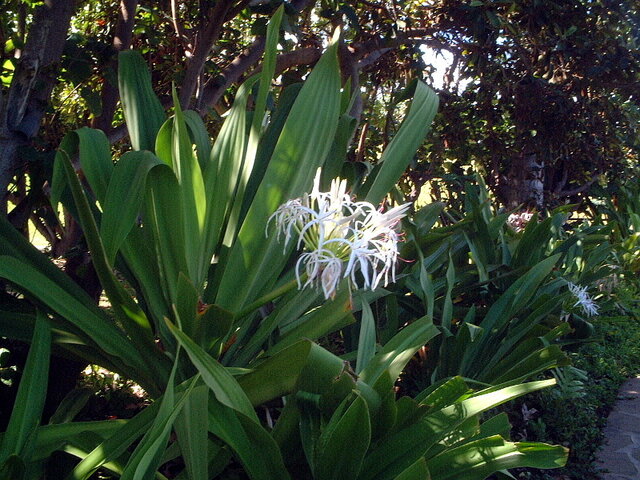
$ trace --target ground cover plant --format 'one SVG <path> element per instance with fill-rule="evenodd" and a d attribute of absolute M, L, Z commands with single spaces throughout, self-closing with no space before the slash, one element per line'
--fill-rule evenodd
<path fill-rule="evenodd" d="M 549 442 L 572 446 L 566 467 L 558 470 L 554 475 L 547 475 L 529 470 L 523 478 L 546 480 L 553 478 L 569 478 L 600 479 L 601 471 L 607 466 L 597 464 L 595 460 L 599 447 L 604 441 L 602 430 L 606 424 L 607 417 L 618 397 L 618 390 L 626 379 L 639 373 L 640 354 L 637 343 L 640 330 L 637 317 L 610 317 L 602 316 L 595 324 L 595 341 L 581 347 L 571 355 L 573 366 L 584 372 L 584 376 L 579 377 L 579 390 L 575 392 L 540 393 L 529 398 L 509 412 L 511 418 L 517 418 L 516 408 L 522 412 L 522 405 L 535 410 L 525 421 L 514 421 L 516 432 L 525 432 L 528 440 Z M 515 432 L 516 438 L 522 438 L 519 434 Z"/>

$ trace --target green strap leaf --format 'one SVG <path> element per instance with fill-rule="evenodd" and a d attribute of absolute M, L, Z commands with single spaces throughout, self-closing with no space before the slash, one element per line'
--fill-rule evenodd
<path fill-rule="evenodd" d="M 149 382 L 141 373 L 147 370 L 146 365 L 139 352 L 113 323 L 97 307 L 89 308 L 63 289 L 53 280 L 29 266 L 22 263 L 10 257 L 0 257 L 0 276 L 7 279 L 45 304 L 55 312 L 79 328 L 83 332 L 108 355 L 115 357 L 114 363 L 121 365 L 126 364 L 133 368 L 142 375 L 135 380 L 146 386 Z"/>
<path fill-rule="evenodd" d="M 158 402 L 146 408 L 130 420 L 126 421 L 117 421 L 103 422 L 105 427 L 109 428 L 110 436 L 98 445 L 82 459 L 68 476 L 65 480 L 86 480 L 99 468 L 103 465 L 117 459 L 126 452 L 130 445 L 139 438 L 150 428 L 157 413 L 160 403 Z M 61 431 L 59 436 L 66 441 L 69 437 L 62 436 L 67 432 Z M 92 431 L 89 427 L 86 431 Z"/>
<path fill-rule="evenodd" d="M 196 147 L 198 163 L 202 172 L 204 172 L 209 161 L 209 158 L 212 147 L 209 133 L 202 119 L 198 113 L 192 110 L 185 110 L 183 113 L 185 123 L 187 127 L 190 138 L 192 142 Z"/>
<path fill-rule="evenodd" d="M 257 406 L 279 397 L 292 393 L 298 381 L 299 376 L 308 359 L 312 344 L 309 340 L 302 340 L 270 357 L 264 359 L 249 373 L 239 378 L 238 382 L 253 405 Z"/>
<path fill-rule="evenodd" d="M 424 139 L 436 114 L 438 106 L 438 98 L 434 91 L 422 82 L 418 80 L 412 104 L 398 132 L 383 153 L 379 163 L 381 167 L 372 182 L 365 199 L 375 205 L 379 204 L 387 193 L 391 190 L 406 168 Z"/>
<path fill-rule="evenodd" d="M 168 373 L 166 359 L 156 347 L 151 326 L 144 312 L 115 276 L 107 256 L 93 215 L 90 208 L 88 200 L 69 160 L 65 155 L 57 155 L 56 161 L 62 162 L 78 213 L 80 222 L 92 255 L 92 261 L 101 283 L 118 319 L 124 326 L 127 333 L 136 337 L 136 347 L 148 362 L 148 369 L 155 379 L 157 386 L 166 380 Z"/>
<path fill-rule="evenodd" d="M 266 291 L 270 290 L 287 260 L 282 254 L 282 245 L 273 234 L 265 239 L 265 227 L 270 216 L 285 201 L 299 196 L 310 188 L 317 168 L 322 164 L 331 146 L 337 125 L 340 97 L 340 79 L 338 70 L 337 47 L 335 42 L 321 58 L 306 81 L 295 101 L 277 143 L 266 172 L 241 228 L 237 240 L 233 246 L 220 283 L 216 303 L 229 310 L 236 312 Z"/>
<path fill-rule="evenodd" d="M 125 153 L 116 165 L 110 180 L 103 205 L 103 213 L 100 228 L 100 236 L 103 242 L 106 255 L 111 264 L 114 263 L 117 252 L 138 219 L 145 195 L 147 176 L 150 170 L 161 162 L 156 156 L 147 151 Z"/>
<path fill-rule="evenodd" d="M 207 258 L 205 262 L 200 255 L 201 244 L 204 240 L 205 222 L 207 203 L 205 191 L 205 185 L 199 163 L 194 151 L 177 95 L 174 88 L 174 99 L 175 109 L 172 134 L 172 153 L 173 169 L 180 187 L 179 191 L 182 199 L 184 239 L 184 247 L 188 270 L 187 272 L 198 289 L 202 288 L 211 259 Z"/>
<path fill-rule="evenodd" d="M 203 252 L 202 259 L 210 262 L 212 256 L 221 243 L 226 220 L 232 207 L 234 200 L 239 178 L 241 174 L 247 139 L 247 105 L 252 87 L 260 77 L 254 76 L 245 81 L 239 88 L 231 109 L 221 128 L 211 150 L 210 159 L 203 173 L 207 200 L 204 239 L 202 245 Z"/>
<path fill-rule="evenodd" d="M 118 60 L 118 82 L 121 101 L 128 130 L 132 145 L 135 150 L 146 150 L 153 151 L 157 134 L 166 117 L 162 105 L 153 91 L 150 74 L 146 64 L 140 53 L 132 50 L 127 50 L 119 53 Z"/>
<path fill-rule="evenodd" d="M 348 398 L 344 402 L 352 402 L 345 411 L 339 407 L 321 433 L 315 450 L 316 458 L 314 462 L 314 480 L 351 480 L 357 478 L 362 465 L 363 459 L 368 449 L 371 439 L 371 424 L 367 402 L 356 392 L 354 401 Z"/>
<path fill-rule="evenodd" d="M 39 311 L 37 314 L 34 334 L 22 377 L 19 386 L 14 406 L 8 426 L 0 447 L 0 466 L 12 455 L 20 456 L 28 462 L 32 449 L 30 445 L 34 439 L 36 431 L 40 421 L 47 391 L 50 352 L 51 346 L 51 333 L 46 316 Z"/>
<path fill-rule="evenodd" d="M 178 355 L 167 385 L 155 418 L 152 425 L 132 454 L 121 476 L 121 480 L 151 480 L 160 464 L 175 420 L 199 379 L 195 376 L 190 384 L 177 400 L 174 396 L 174 380 L 178 362 Z"/>
<path fill-rule="evenodd" d="M 426 316 L 417 320 L 403 329 L 390 340 L 371 360 L 365 369 L 361 372 L 360 376 L 362 380 L 372 386 L 385 370 L 389 370 L 390 378 L 397 378 L 406 364 L 417 351 L 434 337 L 440 333 L 429 318 Z"/>
<path fill-rule="evenodd" d="M 185 350 L 194 365 L 197 369 L 206 385 L 212 390 L 218 401 L 227 406 L 240 412 L 248 418 L 258 422 L 258 418 L 249 399 L 242 389 L 235 378 L 228 372 L 226 368 L 209 355 L 183 332 L 167 321 L 169 328 L 180 344 Z"/>
<path fill-rule="evenodd" d="M 393 479 L 396 480 L 431 480 L 430 473 L 427 467 L 426 461 L 423 457 L 416 462 Z"/>
<path fill-rule="evenodd" d="M 290 476 L 285 467 L 283 459 L 277 444 L 273 438 L 259 423 L 236 410 L 232 409 L 212 398 L 209 404 L 209 430 L 216 436 L 225 442 L 236 454 L 243 466 L 246 474 L 253 480 L 289 480 Z"/>
<path fill-rule="evenodd" d="M 237 190 L 226 227 L 224 245 L 231 245 L 235 239 L 239 226 L 240 217 L 245 193 L 254 165 L 260 139 L 262 135 L 267 99 L 272 79 L 275 73 L 277 49 L 278 42 L 280 38 L 280 26 L 284 11 L 284 5 L 281 5 L 276 11 L 269 22 L 266 38 L 265 51 L 259 83 L 258 91 L 255 102 L 255 107 L 252 118 L 248 141 L 241 170 L 238 177 Z"/>
<path fill-rule="evenodd" d="M 448 449 L 439 455 L 427 460 L 427 464 L 433 480 L 474 480 L 480 478 L 486 478 L 493 473 L 507 468 L 526 467 L 545 469 L 558 468 L 565 465 L 568 455 L 568 449 L 561 446 L 553 446 L 540 443 L 514 443 L 505 441 L 502 437 L 496 435 L 465 444 L 457 448 Z"/>
<path fill-rule="evenodd" d="M 359 374 L 368 365 L 375 354 L 376 346 L 376 329 L 375 320 L 371 308 L 367 302 L 363 300 L 362 305 L 361 325 L 360 328 L 357 353 L 356 366 L 356 373 Z"/>
<path fill-rule="evenodd" d="M 208 408 L 209 390 L 206 385 L 197 385 L 192 391 L 185 402 L 182 410 L 175 422 L 175 429 L 182 456 L 185 463 L 189 480 L 208 480 L 208 467 L 207 469 L 209 444 L 208 435 L 208 424 L 205 420 L 207 416 Z"/>

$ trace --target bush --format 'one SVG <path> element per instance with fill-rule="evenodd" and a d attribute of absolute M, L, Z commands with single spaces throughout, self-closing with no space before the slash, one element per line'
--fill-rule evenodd
<path fill-rule="evenodd" d="M 526 435 L 526 441 L 544 441 L 570 446 L 570 455 L 566 466 L 550 475 L 539 471 L 528 471 L 521 473 L 527 480 L 546 480 L 561 478 L 599 480 L 598 466 L 595 462 L 596 455 L 604 440 L 602 431 L 615 402 L 620 387 L 627 378 L 640 372 L 640 317 L 636 309 L 636 315 L 601 317 L 595 323 L 597 341 L 583 345 L 571 354 L 573 365 L 586 372 L 583 395 L 573 398 L 556 394 L 557 389 L 539 392 L 511 406 L 509 415 L 515 425 L 514 437 Z M 523 418 L 534 409 L 537 410 L 526 423 Z"/>

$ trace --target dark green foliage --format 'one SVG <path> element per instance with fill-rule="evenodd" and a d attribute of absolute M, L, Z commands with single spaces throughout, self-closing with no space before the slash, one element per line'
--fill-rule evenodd
<path fill-rule="evenodd" d="M 582 346 L 571 355 L 573 365 L 585 371 L 587 378 L 584 382 L 584 396 L 569 398 L 557 395 L 553 391 L 538 392 L 508 409 L 509 415 L 515 422 L 515 435 L 524 434 L 529 441 L 544 441 L 571 446 L 567 466 L 555 472 L 553 476 L 529 470 L 524 478 L 532 480 L 549 480 L 563 474 L 572 479 L 599 480 L 598 465 L 594 463 L 598 449 L 604 440 L 602 430 L 606 424 L 607 417 L 618 397 L 618 390 L 627 377 L 640 373 L 640 320 L 637 316 L 623 317 L 600 317 L 595 323 L 597 341 Z M 538 411 L 527 423 L 522 421 L 522 405 Z"/>

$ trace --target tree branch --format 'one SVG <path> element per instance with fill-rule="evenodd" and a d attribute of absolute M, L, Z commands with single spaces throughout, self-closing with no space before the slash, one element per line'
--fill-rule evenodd
<path fill-rule="evenodd" d="M 207 107 L 213 107 L 219 100 L 229 86 L 236 82 L 255 64 L 260 60 L 265 46 L 265 37 L 258 37 L 249 48 L 245 50 L 230 63 L 225 69 L 222 74 L 209 80 L 204 86 L 198 102 L 197 109 L 203 115 L 206 111 Z"/>
<path fill-rule="evenodd" d="M 184 79 L 180 89 L 179 99 L 182 107 L 186 109 L 190 106 L 191 99 L 196 89 L 197 84 L 205 63 L 213 46 L 220 36 L 228 11 L 232 6 L 232 2 L 225 0 L 218 0 L 210 11 L 206 25 L 197 32 L 194 42 L 193 54 L 188 62 Z"/>

